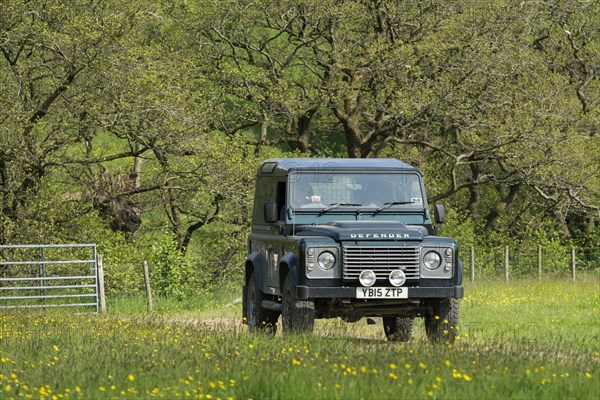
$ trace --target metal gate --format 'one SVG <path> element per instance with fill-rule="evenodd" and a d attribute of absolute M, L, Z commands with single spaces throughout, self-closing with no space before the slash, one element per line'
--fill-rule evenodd
<path fill-rule="evenodd" d="M 84 310 L 99 312 L 99 297 L 98 260 L 95 244 L 70 244 L 68 245 L 0 245 L 0 309 L 27 308 L 74 307 Z"/>

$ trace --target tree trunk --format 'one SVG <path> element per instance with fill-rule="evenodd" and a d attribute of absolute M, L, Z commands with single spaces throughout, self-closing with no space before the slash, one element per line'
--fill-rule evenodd
<path fill-rule="evenodd" d="M 571 232 L 567 223 L 566 222 L 565 218 L 559 207 L 555 207 L 554 210 L 554 215 L 559 226 L 563 234 L 563 238 L 566 239 L 570 239 L 572 236 Z"/>
<path fill-rule="evenodd" d="M 515 199 L 519 192 L 520 188 L 520 183 L 509 185 L 509 191 L 507 195 L 499 202 L 496 205 L 488 214 L 485 219 L 486 219 L 486 229 L 493 229 L 495 225 L 496 220 L 501 214 Z"/>
<path fill-rule="evenodd" d="M 480 199 L 479 186 L 474 184 L 473 186 L 469 187 L 469 191 L 470 195 L 467 207 L 470 216 L 474 221 L 477 217 L 477 207 L 479 203 Z M 473 163 L 471 166 L 472 177 L 472 181 L 476 182 L 479 178 L 480 172 L 479 166 Z"/>

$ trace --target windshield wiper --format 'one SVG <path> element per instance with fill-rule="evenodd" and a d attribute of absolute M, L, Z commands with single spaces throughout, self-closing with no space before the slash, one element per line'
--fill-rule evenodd
<path fill-rule="evenodd" d="M 383 210 L 390 208 L 392 206 L 396 205 L 409 204 L 413 204 L 413 202 L 411 201 L 392 201 L 394 202 L 390 202 L 384 203 L 385 204 L 381 207 L 380 207 L 374 211 L 374 215 L 377 214 Z"/>
<path fill-rule="evenodd" d="M 363 205 L 362 204 L 352 203 L 342 202 L 338 202 L 340 203 L 334 203 L 330 204 L 330 206 L 325 208 L 320 211 L 319 215 L 322 215 L 327 212 L 333 209 L 337 208 L 341 206 L 354 206 L 358 207 Z"/>

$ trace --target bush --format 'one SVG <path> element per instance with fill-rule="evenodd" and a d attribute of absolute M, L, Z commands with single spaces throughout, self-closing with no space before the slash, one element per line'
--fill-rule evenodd
<path fill-rule="evenodd" d="M 469 251 L 468 249 L 477 243 L 476 225 L 475 224 L 466 211 L 459 211 L 454 208 L 448 207 L 446 211 L 446 222 L 440 227 L 439 234 L 443 236 L 451 237 L 457 240 L 460 249 L 462 249 L 463 254 Z"/>
<path fill-rule="evenodd" d="M 194 272 L 190 262 L 185 257 L 177 248 L 173 241 L 164 241 L 158 245 L 152 248 L 152 253 L 150 256 L 150 274 L 153 287 L 157 294 L 162 296 L 175 298 L 180 300 L 186 297 L 189 293 L 189 285 Z"/>

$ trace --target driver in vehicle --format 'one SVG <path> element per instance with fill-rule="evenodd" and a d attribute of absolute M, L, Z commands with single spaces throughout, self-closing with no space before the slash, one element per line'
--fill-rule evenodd
<path fill-rule="evenodd" d="M 314 194 L 312 186 L 308 183 L 301 183 L 299 182 L 294 185 L 294 190 L 292 194 L 292 204 L 296 207 L 309 207 L 314 205 L 321 204 L 321 197 Z"/>

